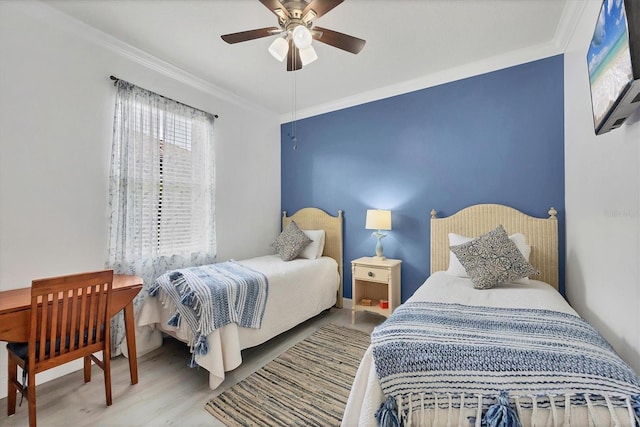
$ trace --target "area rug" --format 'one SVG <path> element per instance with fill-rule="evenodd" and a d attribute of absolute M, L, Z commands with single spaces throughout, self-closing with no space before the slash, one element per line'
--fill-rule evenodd
<path fill-rule="evenodd" d="M 227 426 L 336 426 L 340 424 L 345 409 L 351 386 L 360 362 L 370 342 L 369 334 L 352 329 L 332 324 L 328 324 L 292 347 L 249 377 L 208 402 L 204 408 Z"/>

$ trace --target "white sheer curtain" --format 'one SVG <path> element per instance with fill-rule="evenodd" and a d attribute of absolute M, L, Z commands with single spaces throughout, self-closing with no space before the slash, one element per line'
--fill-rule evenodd
<path fill-rule="evenodd" d="M 143 277 L 145 289 L 161 274 L 174 269 L 214 262 L 216 252 L 215 223 L 215 188 L 213 130 L 214 116 L 152 93 L 122 80 L 118 80 L 115 106 L 109 194 L 109 228 L 106 266 L 121 274 L 131 274 Z M 123 316 L 119 315 L 112 320 L 112 352 L 117 355 L 125 335 Z M 134 302 L 136 313 L 147 293 L 144 289 Z"/>

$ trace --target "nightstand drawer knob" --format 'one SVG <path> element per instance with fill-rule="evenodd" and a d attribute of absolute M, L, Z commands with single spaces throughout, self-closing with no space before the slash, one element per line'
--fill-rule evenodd
<path fill-rule="evenodd" d="M 371 271 L 370 271 L 367 273 L 369 277 L 374 277 L 374 273 Z"/>

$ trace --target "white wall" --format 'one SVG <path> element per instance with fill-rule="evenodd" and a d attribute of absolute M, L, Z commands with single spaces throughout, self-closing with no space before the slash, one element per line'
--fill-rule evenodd
<path fill-rule="evenodd" d="M 103 43 L 103 37 L 82 27 L 42 4 L 17 1 L 0 1 L 0 290 L 29 286 L 31 279 L 104 268 L 107 225 L 108 179 L 115 89 L 108 75 L 114 75 L 166 96 L 219 115 L 215 125 L 217 172 L 216 216 L 219 260 L 245 258 L 270 252 L 269 244 L 279 232 L 280 210 L 280 130 L 277 116 L 224 94 L 217 96 L 214 89 L 198 89 L 199 80 L 175 70 L 167 64 L 144 66 L 140 61 L 116 52 Z M 0 342 L 0 398 L 6 396 L 6 351 Z M 79 364 L 71 364 L 56 374 L 80 368 Z M 173 73 L 173 78 L 167 77 L 167 69 Z"/>
<path fill-rule="evenodd" d="M 600 136 L 594 135 L 586 60 L 586 54 L 602 0 L 590 0 L 565 53 L 565 167 L 567 274 L 566 288 L 568 299 L 575 309 L 601 332 L 626 362 L 640 372 L 640 248 L 640 111 L 636 111 L 622 127 Z"/>

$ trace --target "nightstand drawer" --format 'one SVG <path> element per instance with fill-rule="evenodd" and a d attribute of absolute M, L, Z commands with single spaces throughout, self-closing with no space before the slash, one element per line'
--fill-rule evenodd
<path fill-rule="evenodd" d="M 355 279 L 379 282 L 386 283 L 389 281 L 389 275 L 390 273 L 388 269 L 366 266 L 356 265 L 354 271 L 354 277 Z"/>

